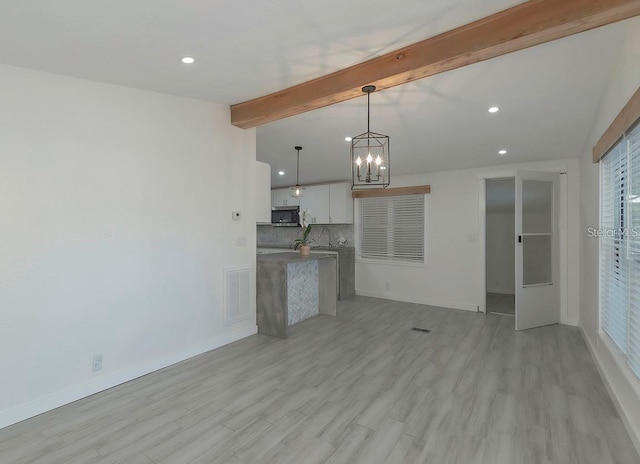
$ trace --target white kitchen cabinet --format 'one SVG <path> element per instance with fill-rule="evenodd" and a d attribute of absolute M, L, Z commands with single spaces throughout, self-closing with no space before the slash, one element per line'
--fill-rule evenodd
<path fill-rule="evenodd" d="M 256 209 L 256 223 L 271 223 L 271 200 L 270 196 L 271 186 L 271 168 L 269 164 L 257 161 L 256 162 L 255 196 L 254 201 Z"/>
<path fill-rule="evenodd" d="M 290 206 L 299 206 L 299 200 L 291 196 L 291 190 L 288 188 L 282 188 L 280 189 L 273 189 L 271 192 L 271 206 L 275 207 Z"/>
<path fill-rule="evenodd" d="M 302 214 L 307 210 L 306 222 L 309 224 L 326 224 L 330 222 L 330 188 L 328 184 L 323 185 L 307 186 L 300 200 L 300 206 L 301 222 L 302 220 Z"/>
<path fill-rule="evenodd" d="M 333 183 L 320 185 L 306 186 L 303 196 L 298 200 L 292 197 L 288 188 L 278 189 L 271 190 L 271 202 L 272 206 L 300 206 L 301 222 L 303 211 L 308 211 L 306 223 L 311 224 L 353 224 L 353 200 L 351 196 L 350 183 Z"/>
<path fill-rule="evenodd" d="M 336 183 L 334 184 L 329 184 L 329 195 L 330 203 L 329 222 L 339 224 L 353 224 L 353 202 L 350 185 L 349 183 Z"/>

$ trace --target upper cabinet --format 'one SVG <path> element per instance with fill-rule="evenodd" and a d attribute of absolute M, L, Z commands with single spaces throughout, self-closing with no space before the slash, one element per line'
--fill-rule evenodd
<path fill-rule="evenodd" d="M 271 204 L 273 207 L 292 206 L 299 206 L 299 200 L 291 196 L 291 191 L 287 188 L 282 188 L 280 189 L 275 189 L 271 191 Z"/>
<path fill-rule="evenodd" d="M 303 215 L 306 214 L 306 222 L 310 224 L 325 224 L 330 223 L 330 190 L 329 185 L 315 185 L 307 187 L 306 188 L 303 195 L 300 200 L 300 217 L 302 222 Z"/>
<path fill-rule="evenodd" d="M 351 193 L 351 187 L 349 183 L 337 183 L 335 184 L 329 184 L 330 192 L 330 223 L 345 224 L 353 224 L 353 201 Z"/>
<path fill-rule="evenodd" d="M 271 223 L 271 212 L 270 195 L 269 195 L 271 187 L 271 169 L 269 164 L 256 161 L 256 166 L 255 196 L 254 200 L 256 211 L 256 223 Z"/>
<path fill-rule="evenodd" d="M 353 224 L 353 202 L 349 183 L 335 183 L 333 184 L 327 184 L 308 186 L 305 188 L 303 196 L 299 200 L 301 219 L 304 211 L 307 211 L 306 222 L 310 224 Z M 272 206 L 294 206 L 298 205 L 298 200 L 292 197 L 288 188 L 276 189 L 271 191 Z"/>

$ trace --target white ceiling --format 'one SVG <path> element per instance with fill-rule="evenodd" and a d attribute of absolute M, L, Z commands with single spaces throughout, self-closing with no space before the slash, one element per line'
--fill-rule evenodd
<path fill-rule="evenodd" d="M 316 1 L 302 0 L 235 1 L 227 0 L 138 0 L 134 1 L 40 0 L 1 0 L 0 5 L 0 63 L 229 104 L 241 102 L 332 72 L 491 14 L 521 2 L 509 0 L 404 0 L 400 3 L 383 0 Z M 391 136 L 392 174 L 482 166 L 510 162 L 579 156 L 582 151 L 617 48 L 623 37 L 624 25 L 616 24 L 439 75 L 372 95 L 371 129 Z M 366 99 L 362 98 L 258 127 L 257 158 L 272 164 L 273 186 L 287 186 L 295 181 L 295 145 L 301 144 L 301 180 L 305 183 L 348 179 L 348 136 L 366 131 Z M 183 55 L 195 56 L 196 64 L 187 67 L 179 62 Z M 492 104 L 501 106 L 501 112 L 490 116 L 486 110 Z M 500 147 L 510 150 L 505 159 L 495 156 Z M 288 173 L 283 178 L 276 175 L 280 168 Z"/>
<path fill-rule="evenodd" d="M 477 167 L 508 163 L 579 157 L 582 153 L 619 44 L 624 37 L 624 26 L 616 24 L 503 56 L 373 94 L 371 98 L 371 131 L 390 135 L 392 183 L 394 175 Z M 349 179 L 349 144 L 343 139 L 366 131 L 366 97 L 357 99 L 261 126 L 257 130 L 258 159 L 272 164 L 272 183 L 275 187 L 295 184 L 295 145 L 301 144 L 301 183 Z M 489 114 L 487 110 L 492 104 L 500 107 L 499 113 Z M 509 151 L 505 157 L 497 156 L 500 148 Z M 281 168 L 289 174 L 280 179 L 277 173 Z"/>
<path fill-rule="evenodd" d="M 0 62 L 7 64 L 229 104 L 237 103 L 285 88 L 351 65 L 512 6 L 522 2 L 511 0 L 404 0 L 398 3 L 385 0 L 235 0 L 55 0 L 1 0 L 0 5 Z M 189 68 L 178 61 L 184 55 L 194 56 L 198 62 Z"/>

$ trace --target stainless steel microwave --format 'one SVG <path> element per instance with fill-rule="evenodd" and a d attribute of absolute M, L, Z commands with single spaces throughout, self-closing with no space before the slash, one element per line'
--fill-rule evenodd
<path fill-rule="evenodd" d="M 284 206 L 282 207 L 272 207 L 271 218 L 271 222 L 273 226 L 299 227 L 299 206 Z"/>

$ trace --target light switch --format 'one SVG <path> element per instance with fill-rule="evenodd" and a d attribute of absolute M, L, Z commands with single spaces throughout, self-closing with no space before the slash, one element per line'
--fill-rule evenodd
<path fill-rule="evenodd" d="M 237 236 L 236 239 L 236 246 L 246 246 L 247 244 L 247 238 L 244 236 Z"/>
<path fill-rule="evenodd" d="M 473 234 L 469 234 L 467 240 L 469 242 L 477 242 L 478 240 L 478 234 L 474 233 Z"/>

